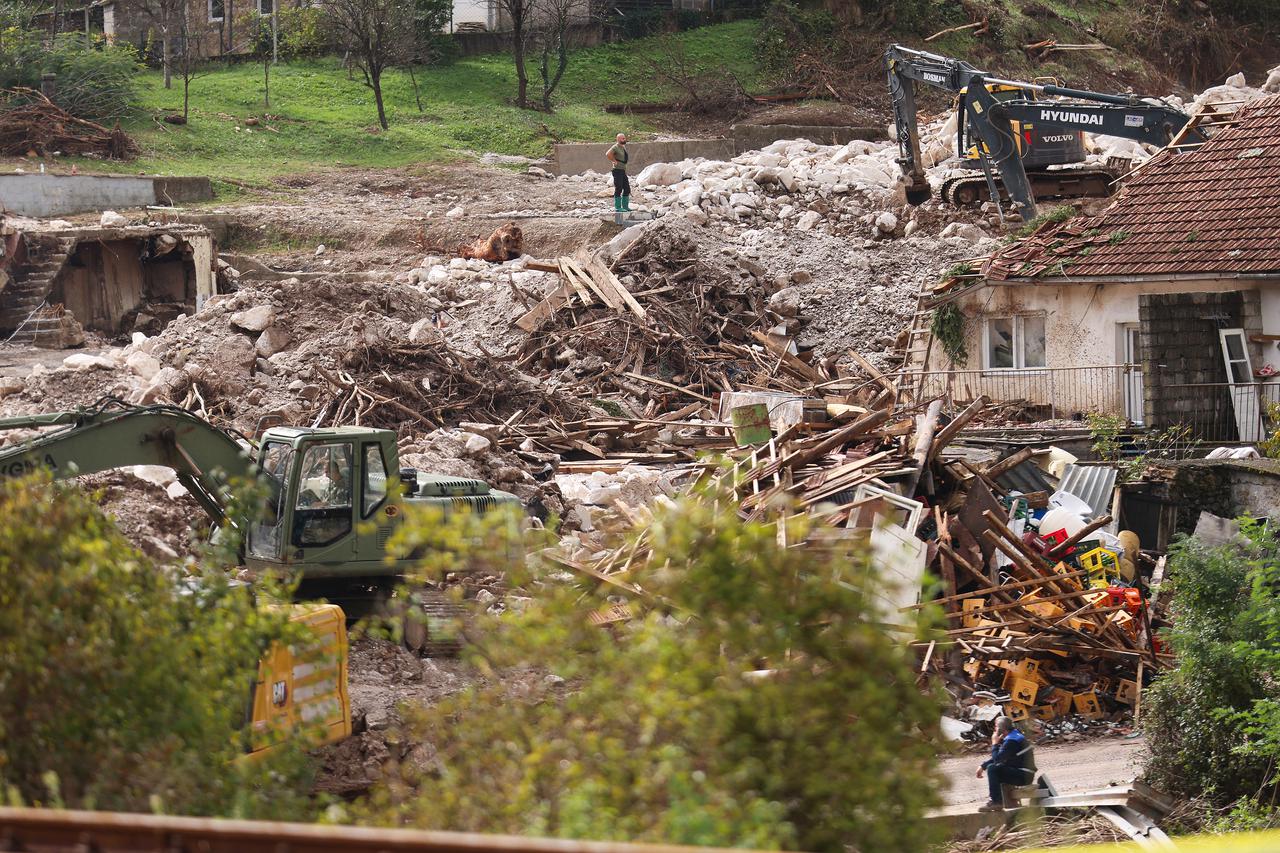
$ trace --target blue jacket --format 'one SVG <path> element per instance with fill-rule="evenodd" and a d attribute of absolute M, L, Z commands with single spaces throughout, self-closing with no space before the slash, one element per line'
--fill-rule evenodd
<path fill-rule="evenodd" d="M 1025 767 L 1023 753 L 1028 746 L 1025 736 L 1015 728 L 998 744 L 992 746 L 991 757 L 982 764 L 982 768 L 1001 767 L 1021 768 Z"/>

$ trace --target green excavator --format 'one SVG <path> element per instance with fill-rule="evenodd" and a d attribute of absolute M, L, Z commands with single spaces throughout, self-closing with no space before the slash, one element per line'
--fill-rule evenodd
<path fill-rule="evenodd" d="M 388 561 L 387 542 L 403 519 L 406 506 L 438 506 L 449 512 L 463 506 L 477 513 L 503 506 L 520 507 L 519 498 L 478 480 L 440 476 L 400 467 L 394 431 L 352 426 L 327 428 L 273 427 L 265 430 L 257 441 L 217 427 L 189 411 L 171 406 L 135 406 L 115 398 L 104 398 L 91 407 L 75 411 L 0 419 L 0 430 L 53 428 L 0 451 L 0 479 L 43 470 L 60 479 L 134 465 L 156 465 L 174 469 L 179 481 L 218 526 L 232 523 L 244 531 L 243 563 L 255 573 L 273 572 L 299 581 L 299 598 L 325 598 L 340 603 L 349 616 L 363 615 L 375 604 L 385 601 L 415 563 L 413 557 Z M 261 481 L 268 497 L 254 518 L 228 518 L 232 481 L 237 478 Z"/>

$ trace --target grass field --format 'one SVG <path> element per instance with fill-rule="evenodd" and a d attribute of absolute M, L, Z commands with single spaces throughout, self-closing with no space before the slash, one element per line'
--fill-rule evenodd
<path fill-rule="evenodd" d="M 224 182 L 259 183 L 271 177 L 336 166 L 384 167 L 455 160 L 475 151 L 536 156 L 546 154 L 551 141 L 604 140 L 616 133 L 620 119 L 603 111 L 605 102 L 663 100 L 673 94 L 653 84 L 653 64 L 662 39 L 675 39 L 689 58 L 707 69 L 725 66 L 750 87 L 759 84 L 752 48 L 757 22 L 745 21 L 702 28 L 678 34 L 576 51 L 558 93 L 553 114 L 512 107 L 516 86 L 514 69 L 508 55 L 466 58 L 446 67 L 417 69 L 424 110 L 417 110 L 409 75 L 398 69 L 385 74 L 383 87 L 391 128 L 384 132 L 378 127 L 372 92 L 357 79 L 350 79 L 335 58 L 282 64 L 271 69 L 271 107 L 263 106 L 263 66 L 250 63 L 215 70 L 192 82 L 190 120 L 184 127 L 157 122 L 160 113 L 182 110 L 181 83 L 165 91 L 159 72 L 149 71 L 141 76 L 142 114 L 127 126 L 144 150 L 140 160 L 114 166 L 119 170 L 182 174 L 208 174 Z M 625 121 L 634 132 L 647 130 L 644 121 L 631 117 Z M 262 122 L 252 129 L 242 124 L 248 116 Z"/>

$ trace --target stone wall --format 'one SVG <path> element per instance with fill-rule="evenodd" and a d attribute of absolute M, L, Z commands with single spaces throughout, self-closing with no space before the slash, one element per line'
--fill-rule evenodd
<path fill-rule="evenodd" d="M 1155 428 L 1163 428 L 1179 423 L 1220 426 L 1220 437 L 1234 431 L 1234 417 L 1230 395 L 1226 387 L 1205 387 L 1228 382 L 1218 330 L 1225 328 L 1243 328 L 1247 334 L 1262 331 L 1261 305 L 1257 291 L 1242 291 L 1146 294 L 1139 299 L 1140 338 L 1145 379 L 1145 423 Z M 1255 367 L 1261 364 L 1259 346 L 1250 342 L 1250 357 Z"/>
<path fill-rule="evenodd" d="M 678 162 L 682 160 L 701 157 L 706 159 L 727 160 L 734 156 L 732 139 L 690 139 L 655 142 L 631 142 L 626 146 L 629 156 L 628 171 L 633 178 L 643 168 L 654 163 Z M 554 146 L 552 171 L 561 175 L 581 174 L 588 171 L 607 172 L 610 168 L 604 154 L 614 142 L 605 143 L 559 144 Z"/>

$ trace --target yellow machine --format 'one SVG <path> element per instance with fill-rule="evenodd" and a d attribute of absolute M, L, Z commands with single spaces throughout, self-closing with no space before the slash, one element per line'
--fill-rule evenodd
<path fill-rule="evenodd" d="M 273 644 L 260 661 L 249 710 L 250 755 L 262 755 L 294 737 L 302 736 L 311 747 L 340 741 L 351 734 L 352 726 L 348 688 L 348 645 L 345 614 L 340 607 L 331 604 L 290 606 L 291 622 L 305 626 L 309 631 L 308 641 L 302 645 Z"/>

